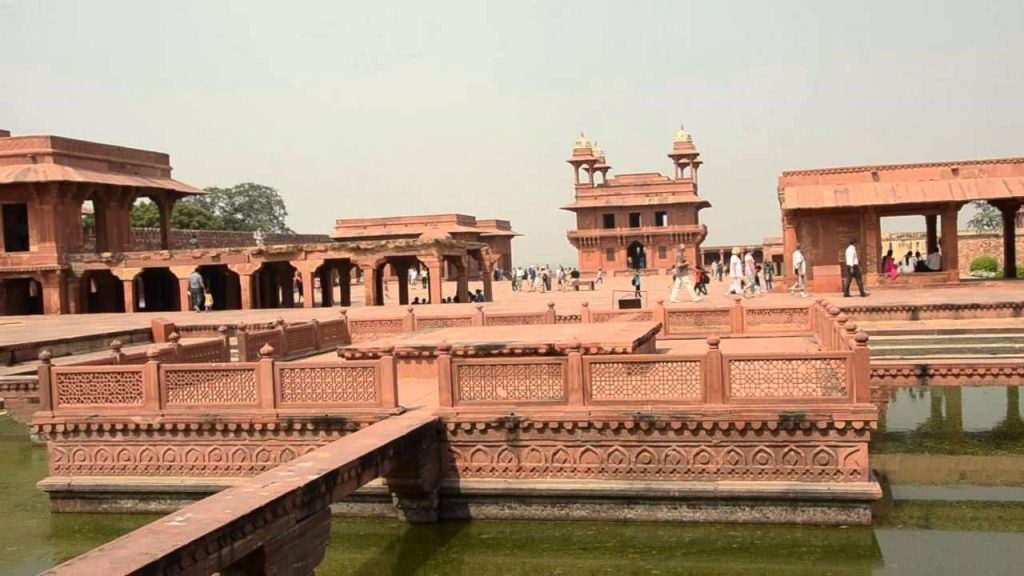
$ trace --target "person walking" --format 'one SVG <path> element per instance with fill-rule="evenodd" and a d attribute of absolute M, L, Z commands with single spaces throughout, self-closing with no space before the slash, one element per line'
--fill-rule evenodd
<path fill-rule="evenodd" d="M 603 269 L 599 269 L 597 272 L 594 284 L 595 287 L 600 285 L 603 284 L 603 280 L 604 276 Z"/>
<path fill-rule="evenodd" d="M 631 281 L 631 283 L 634 289 L 634 294 L 635 298 L 641 298 L 641 277 L 638 270 L 634 271 L 634 275 Z"/>
<path fill-rule="evenodd" d="M 760 288 L 757 285 L 757 278 L 756 265 L 752 253 L 748 250 L 744 250 L 743 261 L 743 270 L 744 272 L 746 285 L 743 291 L 745 294 L 749 288 L 751 297 L 757 297 Z"/>
<path fill-rule="evenodd" d="M 681 286 L 685 286 L 692 302 L 697 302 L 702 300 L 695 292 L 692 278 L 690 276 L 690 267 L 685 254 L 685 244 L 679 244 L 677 251 L 673 273 L 673 285 L 670 297 L 670 302 L 674 303 L 678 302 L 678 294 Z"/>
<path fill-rule="evenodd" d="M 764 265 L 764 270 L 763 274 L 765 285 L 766 292 L 770 293 L 773 291 L 774 265 L 771 261 L 766 261 Z"/>
<path fill-rule="evenodd" d="M 788 288 L 791 294 L 798 289 L 801 297 L 807 297 L 806 288 L 806 261 L 802 253 L 800 244 L 797 245 L 792 255 L 793 272 L 796 280 L 794 284 Z"/>
<path fill-rule="evenodd" d="M 740 258 L 740 249 L 737 247 L 733 247 L 729 267 L 730 287 L 727 294 L 734 294 L 738 295 L 743 293 L 742 281 L 743 275 L 743 264 Z"/>
<path fill-rule="evenodd" d="M 851 239 L 845 253 L 845 261 L 847 272 L 843 285 L 843 297 L 850 297 L 850 286 L 852 281 L 856 281 L 860 296 L 865 297 L 869 295 L 864 291 L 863 282 L 856 245 L 856 239 Z"/>
<path fill-rule="evenodd" d="M 198 270 L 194 270 L 190 275 L 188 279 L 189 293 L 192 307 L 195 312 L 203 312 L 205 297 L 205 285 L 202 277 Z"/>

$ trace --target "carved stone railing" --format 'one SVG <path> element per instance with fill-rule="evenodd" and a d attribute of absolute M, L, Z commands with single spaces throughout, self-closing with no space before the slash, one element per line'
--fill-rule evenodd
<path fill-rule="evenodd" d="M 274 349 L 276 358 L 284 360 L 299 358 L 333 350 L 340 346 L 351 343 L 350 324 L 346 314 L 342 310 L 342 317 L 333 320 L 321 321 L 315 320 L 305 323 L 288 325 L 283 319 L 277 321 L 274 326 L 262 329 L 252 329 L 244 324 L 238 326 L 236 332 L 239 361 L 254 361 L 259 359 L 259 350 L 268 345 Z"/>
<path fill-rule="evenodd" d="M 268 574 L 311 575 L 324 556 L 330 533 L 330 505 L 354 492 L 369 481 L 384 476 L 404 518 L 410 521 L 436 521 L 437 509 L 418 505 L 424 500 L 436 499 L 439 455 L 437 417 L 421 410 L 389 419 L 330 443 L 307 455 L 292 460 L 201 501 L 185 507 L 113 541 L 47 571 L 46 575 L 115 574 L 155 575 Z"/>

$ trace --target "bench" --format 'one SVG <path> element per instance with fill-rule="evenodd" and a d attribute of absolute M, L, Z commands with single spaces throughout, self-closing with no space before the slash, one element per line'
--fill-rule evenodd
<path fill-rule="evenodd" d="M 578 280 L 570 280 L 574 291 L 580 291 L 585 287 L 591 291 L 595 291 L 595 280 L 591 279 L 588 280 L 584 279 L 580 279 Z"/>

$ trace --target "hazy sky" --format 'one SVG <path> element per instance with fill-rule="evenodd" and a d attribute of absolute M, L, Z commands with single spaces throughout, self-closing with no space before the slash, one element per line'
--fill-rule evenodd
<path fill-rule="evenodd" d="M 0 0 L 0 126 L 18 134 L 49 133 L 170 152 L 176 178 L 201 187 L 254 181 L 278 187 L 289 207 L 291 227 L 304 232 L 328 232 L 335 218 L 450 212 L 509 219 L 524 236 L 515 244 L 516 261 L 574 262 L 564 231 L 574 226 L 573 214 L 557 209 L 572 199 L 572 170 L 565 162 L 579 129 L 601 144 L 615 173 L 672 171 L 666 154 L 680 122 L 691 132 L 703 158 L 699 193 L 714 205 L 701 216 L 710 229 L 708 243 L 752 243 L 781 232 L 775 184 L 782 170 L 853 164 L 951 160 L 1024 155 L 1023 1 L 815 2 L 623 2 L 585 1 L 408 2 L 109 1 Z"/>

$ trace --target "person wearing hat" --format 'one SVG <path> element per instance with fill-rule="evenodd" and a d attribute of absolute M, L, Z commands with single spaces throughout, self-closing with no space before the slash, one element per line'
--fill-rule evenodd
<path fill-rule="evenodd" d="M 680 244 L 678 247 L 673 274 L 673 285 L 670 296 L 670 302 L 675 303 L 678 301 L 678 295 L 680 286 L 685 286 L 691 301 L 696 302 L 703 300 L 695 292 L 693 281 L 690 275 L 689 264 L 685 255 L 685 244 Z"/>
<path fill-rule="evenodd" d="M 742 294 L 743 290 L 742 284 L 743 274 L 743 263 L 740 257 L 741 250 L 737 247 L 732 248 L 729 267 L 730 287 L 727 294 Z"/>

